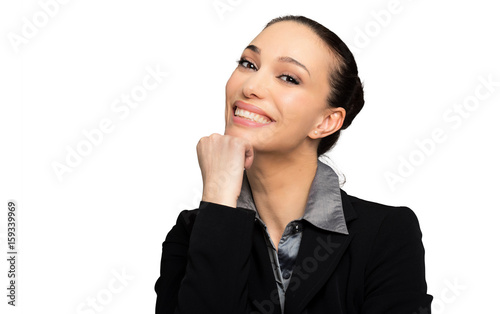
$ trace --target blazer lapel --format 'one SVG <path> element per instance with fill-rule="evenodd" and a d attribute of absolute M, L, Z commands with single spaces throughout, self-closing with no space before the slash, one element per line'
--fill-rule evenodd
<path fill-rule="evenodd" d="M 261 226 L 256 221 L 253 232 L 253 244 L 251 258 L 251 264 L 249 276 L 252 280 L 248 280 L 248 297 L 251 303 L 251 307 L 257 309 L 258 313 L 281 314 L 281 311 L 278 292 L 273 270 L 265 240 L 263 231 Z"/>
<path fill-rule="evenodd" d="M 304 228 L 300 247 L 290 283 L 286 292 L 285 305 L 286 313 L 301 313 L 308 303 L 329 279 L 336 268 L 340 260 L 350 243 L 353 235 L 347 235 L 326 231 L 315 227 L 309 224 L 304 224 Z M 343 209 L 346 222 L 356 218 L 356 214 L 345 192 L 341 191 Z"/>

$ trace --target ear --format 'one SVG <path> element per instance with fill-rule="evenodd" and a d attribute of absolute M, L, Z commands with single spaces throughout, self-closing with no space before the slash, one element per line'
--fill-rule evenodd
<path fill-rule="evenodd" d="M 335 108 L 330 108 L 326 109 L 325 114 L 320 122 L 309 132 L 308 136 L 313 139 L 323 138 L 332 134 L 339 130 L 342 126 L 346 115 L 345 109 L 341 107 L 337 107 Z"/>

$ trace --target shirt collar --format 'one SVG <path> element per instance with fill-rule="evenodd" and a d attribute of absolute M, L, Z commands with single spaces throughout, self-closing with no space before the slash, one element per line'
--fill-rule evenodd
<path fill-rule="evenodd" d="M 305 211 L 302 218 L 317 227 L 331 232 L 335 232 L 344 234 L 348 234 L 342 204 L 340 188 L 337 174 L 329 166 L 318 160 L 317 170 L 311 186 Z M 243 178 L 241 191 L 237 201 L 237 207 L 250 209 L 257 212 L 253 199 L 250 186 L 245 172 Z"/>

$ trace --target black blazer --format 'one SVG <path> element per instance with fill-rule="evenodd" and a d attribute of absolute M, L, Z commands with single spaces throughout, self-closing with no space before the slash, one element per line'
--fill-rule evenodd
<path fill-rule="evenodd" d="M 383 314 L 413 314 L 430 313 L 431 296 L 426 293 L 424 262 L 424 253 L 418 221 L 414 213 L 407 207 L 392 207 L 362 200 L 347 194 L 341 190 L 343 208 L 349 235 L 327 232 L 304 221 L 303 236 L 292 277 L 286 293 L 285 313 Z M 255 219 L 255 212 L 247 209 L 230 207 L 201 201 L 199 209 L 181 212 L 176 224 L 168 234 L 163 245 L 160 276 L 155 285 L 157 295 L 156 314 L 177 313 L 196 314 L 281 313 L 276 284 L 263 232 Z"/>

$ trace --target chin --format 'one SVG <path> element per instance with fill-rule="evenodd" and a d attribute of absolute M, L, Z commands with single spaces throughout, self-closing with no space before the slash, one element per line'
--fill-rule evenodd
<path fill-rule="evenodd" d="M 252 136 L 249 134 L 248 130 L 246 130 L 232 126 L 228 127 L 226 127 L 225 130 L 224 134 L 227 135 L 243 138 L 250 140 Z"/>
<path fill-rule="evenodd" d="M 258 143 L 256 143 L 256 141 L 255 134 L 250 134 L 253 133 L 248 131 L 250 130 L 247 130 L 232 126 L 234 127 L 230 127 L 226 128 L 224 134 L 236 137 L 243 138 L 249 141 L 252 145 L 253 146 Z"/>

